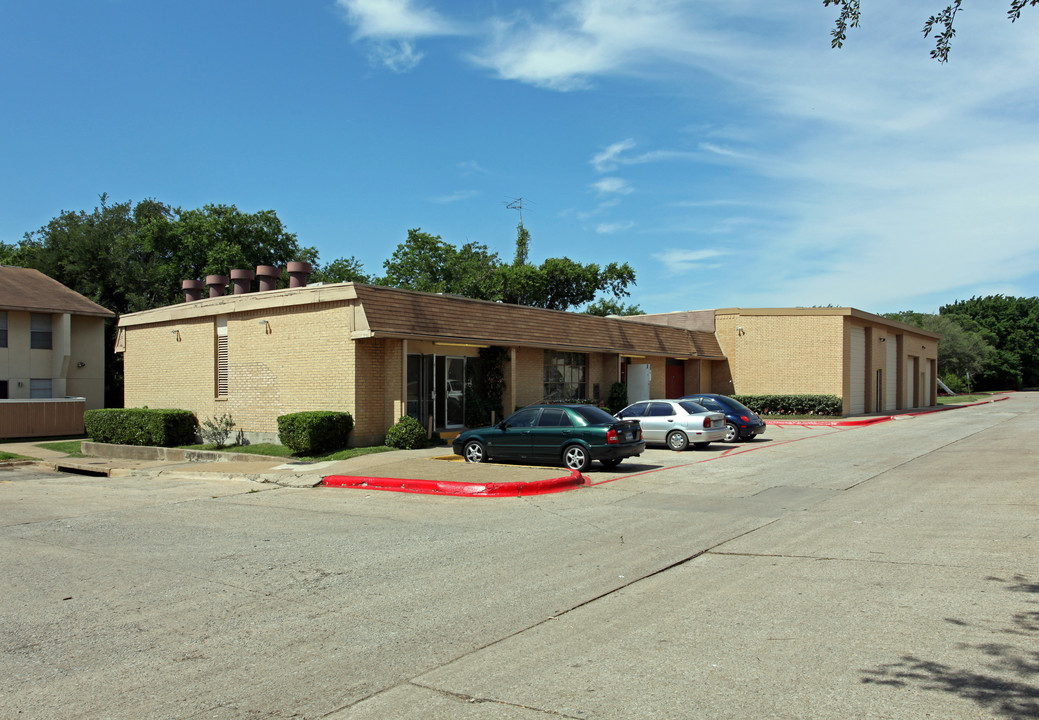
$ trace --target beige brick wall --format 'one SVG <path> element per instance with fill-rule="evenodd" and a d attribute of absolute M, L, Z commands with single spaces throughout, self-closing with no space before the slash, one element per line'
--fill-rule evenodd
<path fill-rule="evenodd" d="M 227 316 L 229 393 L 226 399 L 216 398 L 216 317 L 126 327 L 125 378 L 124 404 L 128 407 L 172 407 L 192 410 L 200 420 L 230 412 L 239 431 L 277 434 L 276 416 L 306 410 L 345 410 L 354 413 L 354 343 L 349 338 L 349 313 L 342 311 L 343 302 L 310 308 L 242 313 Z"/>

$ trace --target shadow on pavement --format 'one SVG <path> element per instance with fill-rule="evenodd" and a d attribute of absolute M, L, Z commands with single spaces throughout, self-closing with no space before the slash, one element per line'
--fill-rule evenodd
<path fill-rule="evenodd" d="M 921 690 L 951 693 L 971 701 L 1000 717 L 1022 720 L 1039 718 L 1039 651 L 1033 649 L 1039 646 L 1039 610 L 1027 609 L 1012 615 L 1007 626 L 998 631 L 1008 641 L 957 646 L 961 650 L 975 651 L 979 658 L 974 668 L 958 668 L 912 655 L 902 656 L 898 661 L 882 665 L 875 669 L 863 671 L 862 683 L 902 688 L 913 686 Z M 1007 591 L 1039 596 L 1039 584 L 1019 575 L 1009 580 L 993 577 L 987 579 L 993 582 L 1004 583 Z M 947 623 L 963 626 L 971 624 L 961 620 L 947 617 Z M 1027 599 L 1026 603 L 1033 606 L 1039 605 L 1039 599 Z"/>

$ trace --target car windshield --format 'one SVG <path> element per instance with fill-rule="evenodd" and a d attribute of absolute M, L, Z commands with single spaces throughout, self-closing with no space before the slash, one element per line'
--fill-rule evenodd
<path fill-rule="evenodd" d="M 709 412 L 705 407 L 697 403 L 690 401 L 682 401 L 678 404 L 690 414 L 696 414 Z"/>
<path fill-rule="evenodd" d="M 616 418 L 600 408 L 593 406 L 578 406 L 569 408 L 589 425 L 596 425 L 611 424 L 616 422 Z"/>

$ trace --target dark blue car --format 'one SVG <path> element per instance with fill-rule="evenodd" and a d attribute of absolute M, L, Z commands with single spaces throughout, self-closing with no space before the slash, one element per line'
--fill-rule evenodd
<path fill-rule="evenodd" d="M 727 431 L 723 442 L 732 443 L 750 439 L 765 432 L 766 423 L 755 413 L 739 402 L 727 396 L 716 394 L 698 394 L 683 396 L 680 400 L 689 400 L 699 404 L 712 411 L 724 413 Z"/>

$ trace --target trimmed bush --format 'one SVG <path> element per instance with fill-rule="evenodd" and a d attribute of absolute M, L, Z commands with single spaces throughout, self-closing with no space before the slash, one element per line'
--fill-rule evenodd
<path fill-rule="evenodd" d="M 388 430 L 385 440 L 386 446 L 402 449 L 412 449 L 427 443 L 426 431 L 418 420 L 410 416 L 404 416 Z"/>
<path fill-rule="evenodd" d="M 605 408 L 609 413 L 614 414 L 628 406 L 627 384 L 616 382 L 611 384 L 608 397 L 605 404 Z"/>
<path fill-rule="evenodd" d="M 143 446 L 173 447 L 191 444 L 195 441 L 197 423 L 193 413 L 187 410 L 169 409 L 121 408 L 87 410 L 84 414 L 85 433 L 95 442 Z"/>
<path fill-rule="evenodd" d="M 312 455 L 341 449 L 347 446 L 349 433 L 354 425 L 352 417 L 349 412 L 327 411 L 309 411 L 278 416 L 277 421 L 279 441 L 296 455 Z"/>
<path fill-rule="evenodd" d="M 809 395 L 735 395 L 731 397 L 746 406 L 757 414 L 774 415 L 807 415 L 840 416 L 842 412 L 842 400 L 839 396 L 827 395 Z"/>

